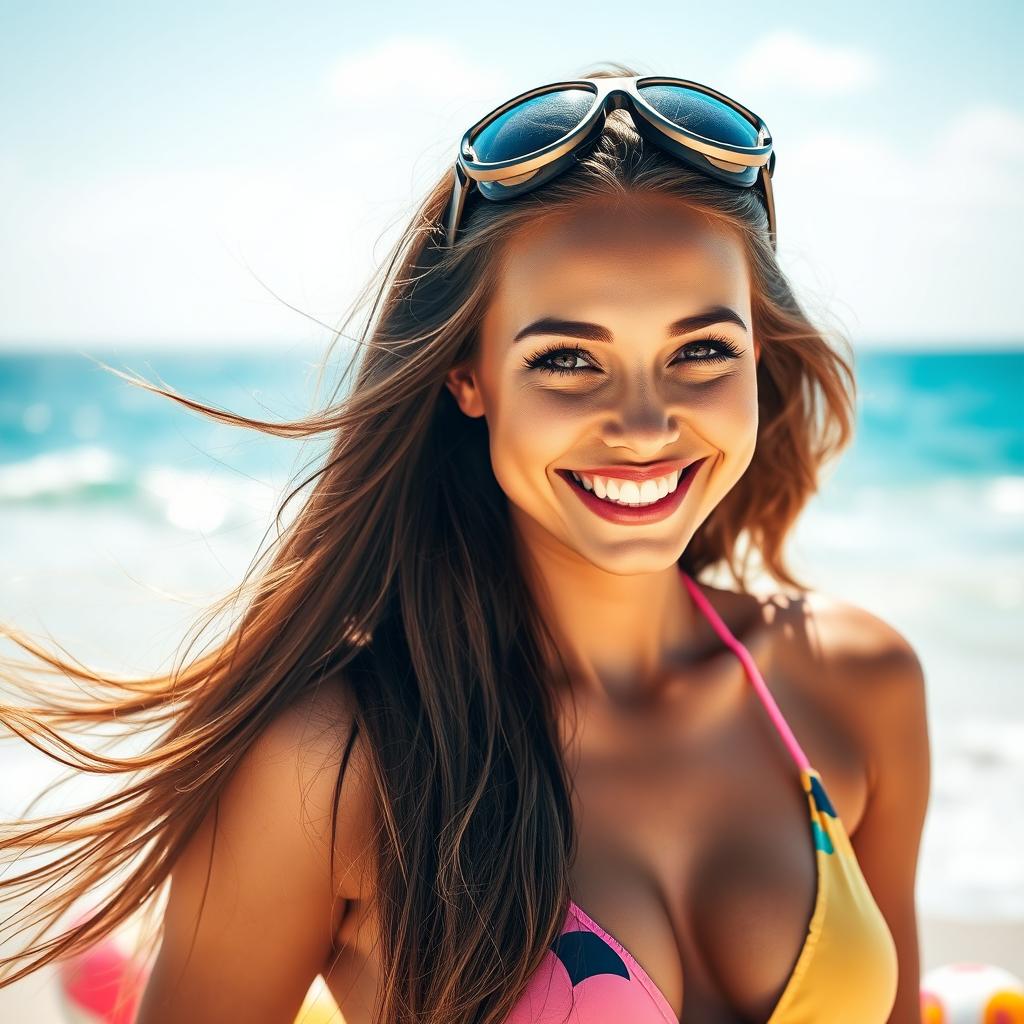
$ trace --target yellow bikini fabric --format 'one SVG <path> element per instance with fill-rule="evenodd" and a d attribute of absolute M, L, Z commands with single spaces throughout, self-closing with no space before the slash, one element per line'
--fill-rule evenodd
<path fill-rule="evenodd" d="M 749 651 L 733 634 L 686 571 L 681 572 L 697 607 L 705 614 L 725 644 L 735 652 L 796 765 L 807 800 L 817 871 L 815 904 L 805 941 L 790 977 L 767 1024 L 886 1024 L 895 1001 L 898 975 L 897 951 L 890 930 L 867 885 L 844 827 L 827 794 L 819 773 L 812 767 L 776 703 Z M 566 922 L 505 1024 L 679 1024 L 668 1000 L 630 952 L 571 899 Z"/>
<path fill-rule="evenodd" d="M 768 1024 L 876 1024 L 885 1024 L 895 1001 L 899 966 L 894 940 L 864 878 L 844 826 L 828 798 L 818 772 L 810 766 L 799 773 L 807 797 L 815 843 L 819 891 L 806 942 L 785 990 Z"/>

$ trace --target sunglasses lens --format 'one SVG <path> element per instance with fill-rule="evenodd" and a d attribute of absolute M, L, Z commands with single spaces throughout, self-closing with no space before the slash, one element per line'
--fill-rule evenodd
<path fill-rule="evenodd" d="M 680 127 L 708 139 L 733 145 L 755 147 L 759 145 L 757 128 L 748 119 L 728 105 L 702 92 L 678 85 L 666 84 L 653 84 L 639 86 L 639 93 L 657 112 Z"/>
<path fill-rule="evenodd" d="M 470 139 L 470 146 L 475 160 L 482 162 L 497 162 L 524 157 L 560 140 L 577 128 L 592 108 L 595 101 L 595 93 L 583 88 L 567 88 L 540 94 L 518 103 L 485 126 Z"/>

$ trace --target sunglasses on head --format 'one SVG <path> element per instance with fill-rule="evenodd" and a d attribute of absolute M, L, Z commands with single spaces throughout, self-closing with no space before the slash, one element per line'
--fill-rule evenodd
<path fill-rule="evenodd" d="M 478 194 L 489 201 L 504 201 L 534 189 L 571 166 L 579 150 L 600 135 L 609 110 L 628 108 L 640 135 L 678 159 L 713 178 L 739 188 L 753 188 L 761 198 L 767 211 L 772 248 L 776 249 L 776 224 L 771 182 L 775 159 L 770 133 L 760 117 L 723 93 L 702 84 L 678 78 L 657 76 L 620 76 L 564 81 L 537 87 L 508 100 L 472 125 L 463 135 L 454 167 L 454 187 L 445 218 L 446 244 L 452 246 L 474 182 Z"/>

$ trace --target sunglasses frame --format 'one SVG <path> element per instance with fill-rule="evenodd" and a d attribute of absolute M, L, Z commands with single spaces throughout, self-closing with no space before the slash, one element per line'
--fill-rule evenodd
<path fill-rule="evenodd" d="M 735 185 L 729 176 L 742 174 L 752 167 L 759 169 L 752 182 L 735 186 L 755 189 L 761 196 L 768 213 L 770 242 L 776 250 L 776 219 L 771 180 L 776 162 L 770 132 L 760 117 L 724 93 L 697 82 L 669 76 L 616 76 L 607 78 L 567 80 L 535 87 L 506 101 L 473 124 L 462 137 L 453 170 L 454 187 L 445 218 L 446 245 L 452 246 L 474 181 L 504 185 L 501 196 L 485 195 L 478 186 L 476 192 L 489 201 L 502 201 L 532 190 L 572 165 L 578 150 L 601 134 L 609 110 L 628 108 L 641 135 L 678 159 L 720 181 Z M 471 141 L 492 122 L 517 105 L 535 97 L 564 89 L 584 89 L 593 93 L 596 101 L 577 127 L 553 143 L 518 158 L 489 162 L 475 160 Z M 640 86 L 677 85 L 704 94 L 730 107 L 751 123 L 757 131 L 758 144 L 750 147 L 711 140 L 676 124 L 660 113 L 642 97 Z"/>

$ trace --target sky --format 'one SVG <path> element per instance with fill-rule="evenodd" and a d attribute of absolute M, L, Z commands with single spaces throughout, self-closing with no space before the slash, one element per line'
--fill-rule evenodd
<path fill-rule="evenodd" d="M 341 3 L 58 3 L 0 2 L 0 349 L 160 345 L 265 347 L 326 338 L 398 234 L 423 194 L 450 166 L 465 127 L 512 95 L 610 61 L 710 84 L 762 115 L 774 138 L 779 260 L 811 316 L 866 346 L 1024 345 L 1024 311 L 1019 286 L 1024 213 L 1024 77 L 1018 55 L 1024 36 L 1024 3 L 762 3 L 698 4 L 649 0 L 643 8 L 522 2 L 515 5 L 391 2 L 376 5 Z"/>

